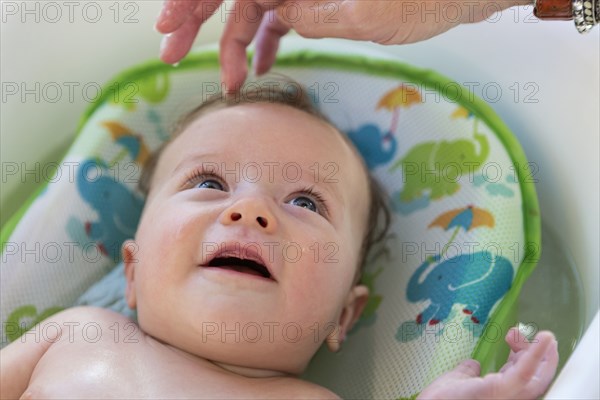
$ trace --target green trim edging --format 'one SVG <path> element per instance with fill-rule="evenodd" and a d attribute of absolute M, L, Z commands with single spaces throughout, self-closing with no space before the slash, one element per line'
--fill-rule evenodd
<path fill-rule="evenodd" d="M 488 320 L 488 326 L 493 322 L 506 332 L 513 323 L 510 312 L 514 307 L 523 284 L 534 269 L 541 253 L 541 224 L 538 200 L 533 182 L 527 181 L 527 177 L 532 175 L 523 150 L 515 136 L 488 104 L 474 95 L 469 90 L 437 72 L 416 67 L 396 61 L 380 60 L 373 60 L 363 56 L 333 55 L 311 50 L 300 50 L 279 56 L 274 67 L 287 68 L 312 68 L 334 69 L 346 72 L 358 72 L 377 77 L 394 78 L 412 82 L 437 91 L 449 85 L 460 88 L 460 95 L 458 99 L 449 99 L 445 93 L 440 92 L 445 99 L 465 107 L 490 128 L 505 147 L 514 165 L 523 200 L 523 213 L 525 248 L 523 261 L 520 265 L 511 287 Z M 169 72 L 174 73 L 195 69 L 219 68 L 218 51 L 208 51 L 203 53 L 191 54 L 183 60 L 177 68 L 157 60 L 152 60 L 129 69 L 118 75 L 106 85 L 102 96 L 85 111 L 80 120 L 75 137 L 78 137 L 87 120 L 106 99 L 114 93 L 114 87 L 121 88 L 120 82 L 137 80 L 157 72 Z M 482 371 L 491 370 L 493 361 L 490 356 L 503 344 L 503 339 L 491 343 L 484 340 L 485 330 L 471 356 L 481 363 Z M 21 218 L 34 200 L 45 187 L 45 184 L 13 215 L 0 232 L 3 253 L 5 243 Z M 248 53 L 248 60 L 252 59 L 252 53 Z"/>

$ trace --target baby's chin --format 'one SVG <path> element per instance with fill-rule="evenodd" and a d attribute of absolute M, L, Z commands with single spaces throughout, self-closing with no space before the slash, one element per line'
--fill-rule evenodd
<path fill-rule="evenodd" d="M 138 309 L 138 323 L 144 332 L 163 344 L 198 357 L 198 362 L 210 361 L 220 365 L 235 366 L 246 369 L 276 372 L 280 374 L 298 375 L 302 373 L 324 340 L 310 325 L 287 321 L 279 321 L 275 318 L 239 318 L 230 318 L 226 320 L 219 318 L 183 315 L 165 322 L 165 318 L 145 314 L 143 309 Z M 243 310 L 242 306 L 238 305 L 238 310 Z"/>

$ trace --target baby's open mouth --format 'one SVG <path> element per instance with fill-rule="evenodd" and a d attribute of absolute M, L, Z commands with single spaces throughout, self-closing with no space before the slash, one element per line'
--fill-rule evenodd
<path fill-rule="evenodd" d="M 264 278 L 273 279 L 267 268 L 262 264 L 256 261 L 248 259 L 244 259 L 236 257 L 215 257 L 210 261 L 206 267 L 212 267 L 221 268 L 263 277 Z"/>

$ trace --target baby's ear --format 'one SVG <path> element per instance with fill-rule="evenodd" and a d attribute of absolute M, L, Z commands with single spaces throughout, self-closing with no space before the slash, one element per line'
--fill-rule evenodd
<path fill-rule="evenodd" d="M 369 294 L 369 289 L 364 285 L 355 285 L 349 292 L 338 323 L 338 329 L 335 330 L 327 337 L 326 342 L 330 351 L 336 352 L 341 348 L 341 343 L 345 340 L 347 333 L 359 319 L 367 303 Z"/>
<path fill-rule="evenodd" d="M 126 240 L 123 244 L 121 249 L 127 283 L 126 287 L 125 296 L 129 308 L 134 309 L 136 308 L 136 298 L 134 280 L 135 270 L 135 266 L 138 262 L 136 255 L 138 248 L 137 243 L 133 240 Z"/>

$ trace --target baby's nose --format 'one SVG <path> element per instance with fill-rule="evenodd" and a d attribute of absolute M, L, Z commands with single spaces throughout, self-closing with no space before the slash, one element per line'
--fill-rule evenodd
<path fill-rule="evenodd" d="M 277 229 L 277 222 L 274 216 L 269 209 L 268 206 L 264 200 L 256 199 L 243 199 L 228 207 L 222 214 L 220 220 L 222 224 L 226 225 L 239 224 L 243 224 L 247 226 L 261 229 L 268 233 L 273 232 Z"/>

